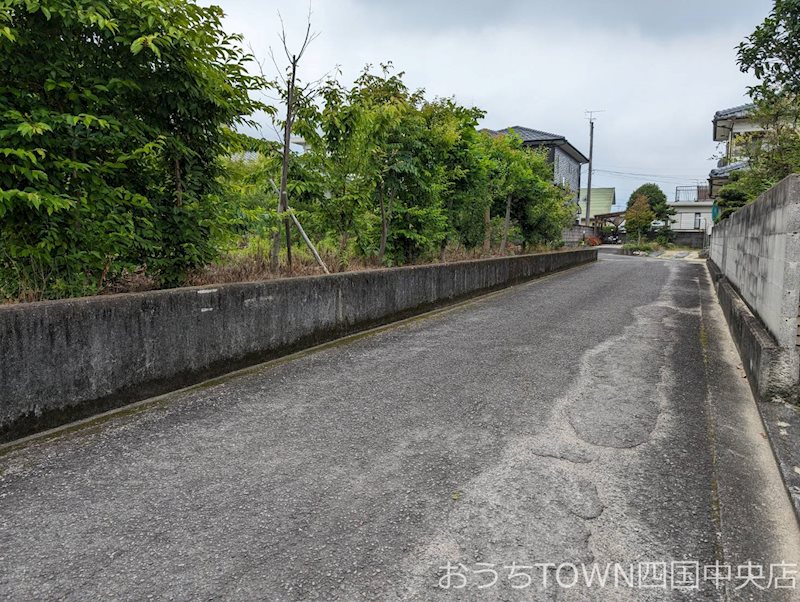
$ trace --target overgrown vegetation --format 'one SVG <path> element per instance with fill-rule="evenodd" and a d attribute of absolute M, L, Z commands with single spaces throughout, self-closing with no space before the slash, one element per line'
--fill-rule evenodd
<path fill-rule="evenodd" d="M 427 99 L 423 91 L 411 91 L 390 65 L 365 70 L 351 87 L 332 79 L 313 92 L 298 81 L 291 94 L 283 73 L 273 82 L 247 72 L 250 57 L 240 49 L 241 39 L 221 30 L 221 8 L 200 6 L 189 0 L 0 0 L 0 297 L 15 301 L 82 295 L 115 288 L 121 280 L 140 277 L 162 287 L 188 283 L 213 266 L 250 260 L 286 274 L 287 253 L 313 262 L 302 243 L 283 245 L 277 236 L 293 213 L 334 270 L 361 265 L 394 265 L 431 259 L 557 244 L 563 227 L 575 218 L 568 192 L 552 184 L 552 169 L 543 154 L 525 149 L 516 136 L 492 137 L 475 129 L 483 111 L 461 106 L 452 99 Z M 283 155 L 284 144 L 253 139 L 233 132 L 259 108 L 273 115 L 277 111 L 253 99 L 255 91 L 276 87 L 292 111 L 285 132 L 306 139 L 305 152 Z M 279 211 L 277 188 L 287 191 Z M 299 61 L 290 61 L 294 78 Z"/>
<path fill-rule="evenodd" d="M 740 172 L 719 193 L 724 208 L 717 219 L 723 219 L 747 202 L 751 201 L 789 175 L 800 171 L 800 0 L 776 0 L 772 12 L 738 48 L 738 65 L 743 72 L 751 72 L 760 82 L 748 90 L 756 108 L 753 116 L 763 131 L 747 135 L 741 142 L 748 165 L 747 169 Z"/>
<path fill-rule="evenodd" d="M 552 168 L 543 153 L 524 149 L 518 136 L 494 137 L 475 129 L 483 111 L 459 106 L 453 99 L 426 99 L 423 91 L 410 91 L 405 84 L 402 73 L 395 73 L 389 64 L 376 69 L 366 68 L 351 88 L 332 78 L 319 89 L 319 103 L 308 103 L 298 114 L 295 131 L 304 137 L 306 151 L 292 156 L 289 166 L 291 208 L 334 267 L 340 269 L 358 260 L 364 263 L 389 266 L 445 257 L 447 248 L 504 252 L 512 245 L 529 248 L 558 242 L 563 228 L 575 217 L 567 191 L 552 185 Z M 277 179 L 279 163 L 272 148 L 261 145 L 238 158 L 229 187 L 236 188 L 243 172 L 250 174 L 243 181 L 257 181 L 265 203 L 273 203 L 268 183 Z"/>
<path fill-rule="evenodd" d="M 239 39 L 221 30 L 222 10 L 180 0 L 134 1 L 3 0 L 0 4 L 0 206 L 0 283 L 3 295 L 12 298 L 60 297 L 94 292 L 126 271 L 144 270 L 165 287 L 179 283 L 188 269 L 208 263 L 215 256 L 219 234 L 229 226 L 232 208 L 220 202 L 220 160 L 229 143 L 225 128 L 234 127 L 261 104 L 250 99 L 249 91 L 264 84 L 246 72 L 247 56 L 238 50 Z"/>

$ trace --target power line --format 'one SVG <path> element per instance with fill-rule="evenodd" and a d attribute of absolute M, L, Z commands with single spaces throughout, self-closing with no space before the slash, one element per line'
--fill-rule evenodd
<path fill-rule="evenodd" d="M 707 176 L 689 175 L 672 175 L 644 173 L 625 172 L 612 170 L 594 169 L 594 173 L 600 173 L 618 177 L 633 178 L 648 178 L 666 182 L 681 182 L 702 181 L 707 179 Z"/>
<path fill-rule="evenodd" d="M 645 167 L 637 166 L 633 167 L 629 166 L 612 166 L 606 165 L 603 169 L 627 173 L 646 173 L 649 171 L 649 167 Z M 690 172 L 685 171 L 681 168 L 673 168 L 659 167 L 659 172 L 666 174 L 669 172 L 669 175 L 683 175 Z"/>
<path fill-rule="evenodd" d="M 697 173 L 691 174 L 684 173 L 678 174 L 669 174 L 645 172 L 635 172 L 623 170 L 606 169 L 596 168 L 595 171 L 625 175 L 648 177 L 658 177 L 683 178 L 693 178 L 697 177 Z"/>

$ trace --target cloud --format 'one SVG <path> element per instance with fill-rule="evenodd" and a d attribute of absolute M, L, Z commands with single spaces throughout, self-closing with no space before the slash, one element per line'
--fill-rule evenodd
<path fill-rule="evenodd" d="M 584 113 L 585 109 L 603 109 L 596 124 L 595 167 L 609 171 L 658 175 L 667 194 L 681 181 L 689 184 L 708 175 L 714 150 L 710 121 L 715 110 L 745 102 L 746 87 L 753 81 L 737 70 L 735 47 L 770 10 L 768 0 L 642 2 L 578 0 L 562 3 L 462 0 L 458 2 L 357 0 L 321 0 L 313 3 L 313 29 L 321 34 L 311 48 L 301 69 L 306 79 L 316 79 L 340 64 L 344 81 L 351 82 L 366 63 L 376 64 L 390 60 L 406 74 L 409 86 L 425 88 L 430 96 L 455 96 L 460 102 L 487 110 L 484 126 L 495 128 L 519 124 L 566 135 L 572 143 L 588 154 L 588 128 Z M 241 33 L 262 59 L 269 44 L 275 45 L 280 27 L 276 14 L 280 9 L 292 41 L 302 36 L 308 4 L 294 0 L 223 0 L 227 29 Z M 624 200 L 636 186 L 649 179 L 597 171 L 593 183 L 597 186 L 616 186 L 618 199 Z"/>
<path fill-rule="evenodd" d="M 454 29 L 476 30 L 486 26 L 505 25 L 511 23 L 534 27 L 542 23 L 560 26 L 566 30 L 573 29 L 583 30 L 592 29 L 618 30 L 633 29 L 653 37 L 672 37 L 692 33 L 708 33 L 744 22 L 752 22 L 763 17 L 769 9 L 769 2 L 754 0 L 672 0 L 668 2 L 661 0 L 568 0 L 558 3 L 547 0 L 504 0 L 500 1 L 474 0 L 357 0 L 353 3 L 355 9 L 367 15 L 377 26 L 439 32 Z"/>

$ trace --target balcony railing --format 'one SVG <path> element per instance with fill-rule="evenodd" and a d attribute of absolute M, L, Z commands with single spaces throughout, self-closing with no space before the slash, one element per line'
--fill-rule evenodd
<path fill-rule="evenodd" d="M 680 186 L 676 187 L 675 198 L 675 202 L 693 202 L 710 200 L 710 193 L 708 185 L 696 185 L 694 186 Z"/>

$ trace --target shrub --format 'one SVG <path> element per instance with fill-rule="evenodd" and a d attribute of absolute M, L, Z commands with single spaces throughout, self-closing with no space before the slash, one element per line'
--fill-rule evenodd
<path fill-rule="evenodd" d="M 626 243 L 622 246 L 623 251 L 632 252 L 651 252 L 657 249 L 657 245 L 653 243 L 642 242 L 644 243 Z"/>

